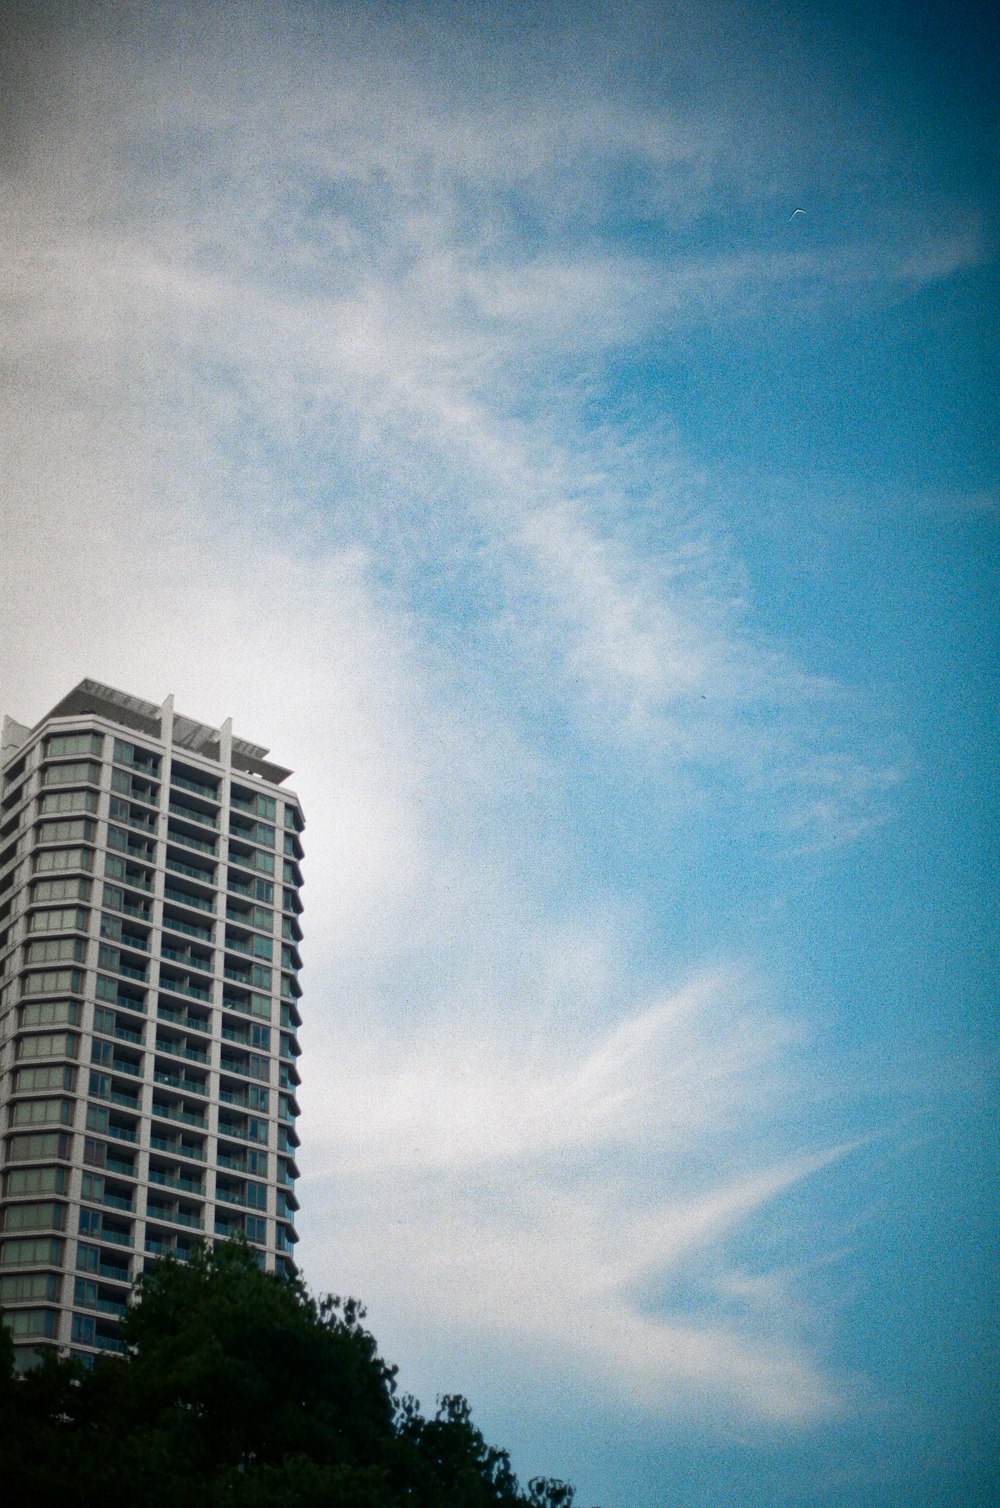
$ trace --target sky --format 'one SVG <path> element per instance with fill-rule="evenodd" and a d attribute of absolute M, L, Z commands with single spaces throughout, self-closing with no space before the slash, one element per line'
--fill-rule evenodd
<path fill-rule="evenodd" d="M 444 1392 L 467 1392 L 486 1438 L 511 1448 L 517 1472 L 570 1478 L 583 1508 L 949 1508 L 995 1501 L 997 1034 L 994 1020 L 997 474 L 996 50 L 985 11 L 959 5 L 247 3 L 5 5 L 2 26 L 0 709 L 30 724 L 87 675 L 269 745 L 307 810 L 300 1261 L 312 1287 L 360 1296 L 385 1354 L 426 1409 Z"/>

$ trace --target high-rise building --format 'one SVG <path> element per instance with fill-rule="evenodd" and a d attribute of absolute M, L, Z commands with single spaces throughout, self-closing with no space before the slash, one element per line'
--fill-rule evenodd
<path fill-rule="evenodd" d="M 294 1273 L 299 966 L 302 813 L 296 796 L 282 786 L 290 772 L 269 761 L 267 750 L 232 735 L 231 720 L 216 729 L 126 693 L 85 679 L 32 728 L 4 719 L 0 763 L 0 1125 L 3 1153 L 0 1198 L 0 1297 L 22 1366 L 51 1344 L 85 1357 L 122 1348 L 118 1330 L 132 1283 L 147 1262 L 164 1253 L 183 1258 L 196 1240 L 243 1235 L 267 1269 Z"/>

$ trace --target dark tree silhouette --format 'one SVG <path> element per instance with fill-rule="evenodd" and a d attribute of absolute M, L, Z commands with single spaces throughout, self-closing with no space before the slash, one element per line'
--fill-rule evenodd
<path fill-rule="evenodd" d="M 0 1339 L 0 1457 L 7 1500 L 29 1508 L 71 1501 L 83 1508 L 133 1503 L 144 1508 L 573 1508 L 574 1489 L 560 1481 L 535 1477 L 522 1492 L 506 1452 L 487 1445 L 464 1397 L 442 1397 L 433 1419 L 424 1416 L 414 1398 L 397 1396 L 395 1370 L 381 1359 L 358 1302 L 331 1297 L 316 1301 L 301 1282 L 262 1273 L 247 1246 L 229 1243 L 200 1248 L 186 1264 L 162 1259 L 143 1276 L 123 1325 L 126 1356 L 99 1358 L 91 1369 L 51 1354 L 21 1379 L 15 1379 L 8 1335 Z"/>

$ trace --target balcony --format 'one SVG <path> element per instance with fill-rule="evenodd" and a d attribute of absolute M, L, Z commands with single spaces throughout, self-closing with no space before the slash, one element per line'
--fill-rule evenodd
<path fill-rule="evenodd" d="M 205 869 L 186 864 L 168 854 L 165 861 L 165 867 L 169 870 L 187 876 L 208 886 L 214 886 L 215 878 L 214 867 L 210 869 Z M 195 904 L 192 900 L 187 904 Z M 205 909 L 214 909 L 210 907 Z"/>
<path fill-rule="evenodd" d="M 206 1066 L 209 1062 L 208 1051 L 202 1048 L 189 1048 L 162 1038 L 158 1035 L 156 1041 L 156 1051 Z"/>
<path fill-rule="evenodd" d="M 250 943 L 242 940 L 238 941 L 227 934 L 225 942 L 225 951 L 236 953 L 252 958 L 256 956 Z"/>
<path fill-rule="evenodd" d="M 99 1297 L 95 1305 L 86 1307 L 94 1308 L 102 1313 L 118 1317 L 124 1316 L 127 1311 L 127 1305 L 125 1301 Z M 100 1336 L 96 1341 L 100 1345 Z"/>
<path fill-rule="evenodd" d="M 170 916 L 164 915 L 163 920 L 163 929 L 184 934 L 209 943 L 212 943 L 212 929 L 183 921 Z M 195 904 L 194 900 L 190 898 L 189 904 Z"/>
<path fill-rule="evenodd" d="M 234 1172 L 246 1173 L 248 1171 L 247 1160 L 245 1155 L 241 1158 L 234 1158 L 219 1152 L 217 1159 L 218 1166 Z"/>
<path fill-rule="evenodd" d="M 175 1189 L 204 1198 L 204 1186 L 202 1180 L 193 1180 L 177 1175 L 169 1175 L 158 1169 L 149 1168 L 149 1181 L 163 1187 Z"/>
<path fill-rule="evenodd" d="M 125 1354 L 126 1348 L 124 1344 L 119 1338 L 97 1333 L 94 1337 L 93 1344 L 100 1350 L 117 1354 Z"/>
<path fill-rule="evenodd" d="M 183 1092 L 205 1097 L 208 1093 L 207 1083 L 197 1081 L 178 1075 L 170 1074 L 160 1070 L 156 1070 L 153 1077 L 155 1083 L 176 1089 Z"/>
<path fill-rule="evenodd" d="M 139 1110 L 140 1102 L 138 1095 L 130 1095 L 122 1091 L 113 1089 L 110 1096 L 105 1096 L 113 1103 L 128 1109 Z"/>
<path fill-rule="evenodd" d="M 111 820 L 117 823 L 123 823 L 129 828 L 142 833 L 156 835 L 158 820 L 156 816 L 143 812 L 137 812 L 123 813 L 112 810 L 110 814 Z"/>
<path fill-rule="evenodd" d="M 105 1228 L 100 1233 L 98 1239 L 103 1242 L 107 1242 L 122 1246 L 130 1246 L 132 1243 L 132 1236 L 130 1232 L 123 1232 L 112 1229 Z"/>
<path fill-rule="evenodd" d="M 100 1202 L 104 1205 L 125 1212 L 134 1212 L 134 1196 L 127 1197 L 122 1195 L 106 1192 Z"/>
<path fill-rule="evenodd" d="M 123 844 L 108 844 L 111 851 L 123 853 L 130 858 L 152 864 L 155 860 L 156 846 L 154 841 L 144 841 L 139 843 L 127 842 Z"/>
<path fill-rule="evenodd" d="M 130 1271 L 128 1267 L 113 1266 L 109 1264 L 101 1263 L 97 1269 L 98 1275 L 103 1278 L 114 1281 L 125 1283 L 131 1283 Z"/>
<path fill-rule="evenodd" d="M 180 831 L 172 827 L 167 831 L 170 842 L 182 845 L 193 850 L 215 857 L 217 856 L 217 843 L 208 841 Z"/>
<path fill-rule="evenodd" d="M 200 1216 L 184 1212 L 147 1200 L 147 1219 L 151 1221 L 162 1221 L 166 1223 L 177 1224 L 190 1229 L 204 1230 L 204 1219 Z"/>
<path fill-rule="evenodd" d="M 164 943 L 161 949 L 162 956 L 183 966 L 188 969 L 196 969 L 211 974 L 213 969 L 211 957 L 203 958 L 198 953 L 192 953 L 190 949 L 179 949 L 171 947 Z"/>
<path fill-rule="evenodd" d="M 166 886 L 164 891 L 165 899 L 205 912 L 214 914 L 214 904 L 211 900 Z M 174 923 L 166 918 L 163 925 L 173 927 Z M 195 877 L 201 879 L 202 871 L 195 871 Z M 168 857 L 167 864 L 168 869 L 177 865 L 172 866 Z"/>
<path fill-rule="evenodd" d="M 200 1018 L 183 1011 L 177 1011 L 159 1002 L 157 1012 L 157 1019 L 167 1021 L 173 1024 L 203 1033 L 209 1033 L 211 1029 L 210 1018 Z"/>
<path fill-rule="evenodd" d="M 165 1241 L 157 1237 L 147 1236 L 144 1246 L 145 1253 L 156 1256 L 166 1255 L 182 1261 L 189 1260 L 191 1253 L 191 1247 L 182 1242 Z"/>
<path fill-rule="evenodd" d="M 192 781 L 172 771 L 170 782 L 171 787 L 185 790 L 219 806 L 220 799 L 217 789 L 208 785 Z"/>
<path fill-rule="evenodd" d="M 116 1025 L 113 1035 L 116 1039 L 122 1040 L 142 1046 L 143 1041 L 143 1032 Z"/>
<path fill-rule="evenodd" d="M 99 994 L 99 999 L 105 1004 L 110 1004 L 135 1013 L 145 1014 L 146 1009 L 145 1000 L 141 998 L 136 998 L 119 990 L 115 996 L 111 997 Z"/>
<path fill-rule="evenodd" d="M 204 1002 L 211 1002 L 211 991 L 203 988 L 181 982 L 172 978 L 164 977 L 161 973 L 160 988 L 170 993 L 185 996 Z"/>
<path fill-rule="evenodd" d="M 167 1106 L 162 1103 L 154 1101 L 152 1108 L 152 1116 L 157 1119 L 165 1120 L 203 1130 L 207 1129 L 207 1118 L 204 1114 L 200 1115 L 178 1109 L 174 1106 Z"/>
<path fill-rule="evenodd" d="M 123 1059 L 118 1059 L 117 1057 L 112 1059 L 110 1066 L 111 1072 L 116 1074 L 120 1073 L 135 1077 L 141 1076 L 142 1071 L 142 1067 L 141 1063 L 137 1064 Z"/>
<path fill-rule="evenodd" d="M 266 1065 L 257 1066 L 237 1060 L 223 1054 L 220 1063 L 220 1070 L 224 1073 L 247 1078 L 251 1078 L 262 1083 L 269 1083 L 269 1075 Z"/>
<path fill-rule="evenodd" d="M 217 817 L 209 813 L 204 813 L 184 803 L 171 801 L 168 802 L 168 812 L 186 821 L 203 824 L 218 831 L 219 823 Z"/>
<path fill-rule="evenodd" d="M 149 936 L 123 930 L 118 938 L 106 931 L 102 924 L 101 937 L 113 942 L 118 942 L 123 949 L 139 952 L 148 953 L 150 949 Z"/>
<path fill-rule="evenodd" d="M 216 1193 L 216 1201 L 257 1211 L 260 1210 L 260 1206 L 248 1199 L 246 1191 L 232 1190 L 217 1186 Z"/>
<path fill-rule="evenodd" d="M 182 1141 L 151 1135 L 150 1141 L 151 1148 L 168 1153 L 173 1156 L 206 1162 L 206 1155 L 204 1150 L 186 1144 Z"/>

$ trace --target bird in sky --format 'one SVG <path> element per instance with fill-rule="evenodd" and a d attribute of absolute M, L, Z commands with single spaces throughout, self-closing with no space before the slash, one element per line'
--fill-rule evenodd
<path fill-rule="evenodd" d="M 795 219 L 796 216 L 805 216 L 805 211 L 801 208 L 795 208 L 790 217 L 790 221 Z"/>

